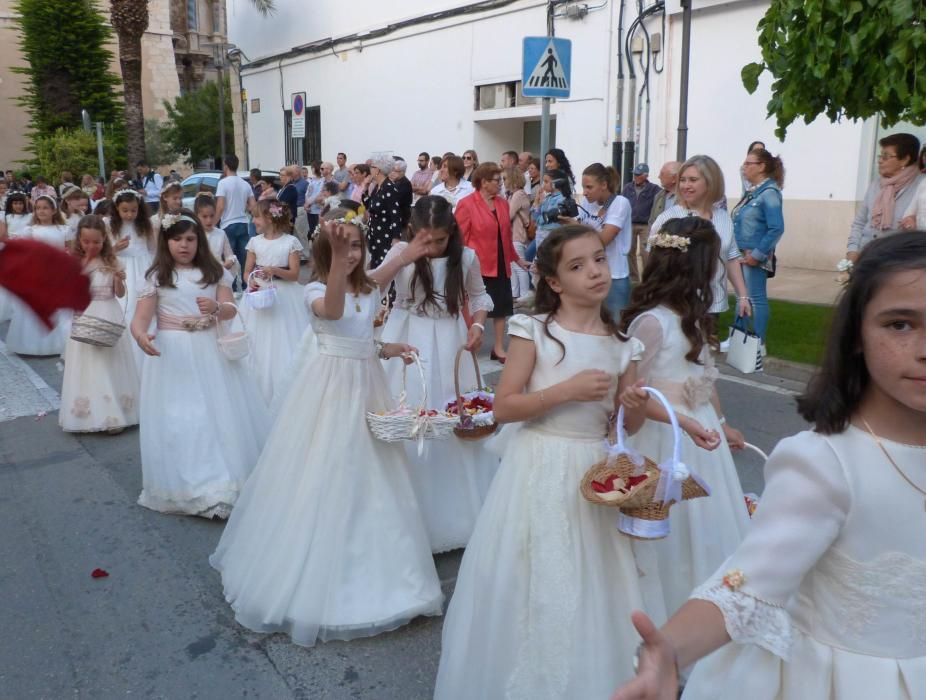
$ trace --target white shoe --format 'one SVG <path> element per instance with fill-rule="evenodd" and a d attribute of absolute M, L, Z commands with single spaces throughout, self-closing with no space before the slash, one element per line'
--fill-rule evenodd
<path fill-rule="evenodd" d="M 760 353 L 763 358 L 767 356 L 767 351 L 766 344 L 761 342 L 760 347 Z"/>
<path fill-rule="evenodd" d="M 727 353 L 729 350 L 730 344 L 730 340 L 728 337 L 728 339 L 721 342 L 720 345 L 720 352 L 723 353 Z"/>

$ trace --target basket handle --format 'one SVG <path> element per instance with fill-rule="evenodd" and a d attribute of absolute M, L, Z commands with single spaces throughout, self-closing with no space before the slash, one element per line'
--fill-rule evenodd
<path fill-rule="evenodd" d="M 681 483 L 691 475 L 688 469 L 681 460 L 681 454 L 682 436 L 676 413 L 667 399 L 660 391 L 651 387 L 642 388 L 661 403 L 667 412 L 673 430 L 673 447 L 671 460 L 659 464 L 660 478 L 654 499 L 667 503 L 671 501 L 681 501 Z M 614 449 L 615 453 L 625 453 L 633 455 L 633 451 L 625 446 L 626 436 L 623 423 L 625 410 L 622 404 L 618 410 L 617 423 L 615 428 L 617 443 Z"/>
<path fill-rule="evenodd" d="M 243 316 L 238 312 L 238 308 L 234 303 L 228 302 L 217 302 L 219 309 L 224 305 L 232 306 L 236 310 L 236 314 L 241 322 L 243 328 L 246 333 L 247 331 Z M 217 334 L 222 335 L 227 335 L 227 332 L 222 329 L 223 320 L 216 316 L 216 324 Z M 229 319 L 225 322 L 230 322 L 234 319 Z"/>
<path fill-rule="evenodd" d="M 255 266 L 254 270 L 247 276 L 247 287 L 250 287 L 251 278 L 255 276 L 258 272 L 263 270 L 259 266 Z M 272 276 L 268 279 L 269 283 L 269 288 L 275 287 Z"/>
<path fill-rule="evenodd" d="M 418 353 L 411 353 L 413 360 L 413 364 L 415 364 L 418 372 L 422 389 L 421 394 L 421 401 L 418 408 L 419 412 L 426 410 L 428 397 L 427 388 L 424 372 Z M 400 407 L 407 407 L 407 370 L 408 366 L 403 360 L 402 371 L 402 379 L 403 389 L 398 399 Z"/>
<path fill-rule="evenodd" d="M 483 381 L 480 369 L 478 363 L 476 353 L 471 351 L 467 351 L 465 344 L 458 349 L 455 357 L 454 370 L 454 378 L 455 392 L 458 403 L 458 408 L 462 418 L 462 394 L 460 384 L 460 367 L 462 356 L 464 352 L 469 352 L 473 365 L 477 383 L 476 390 L 483 390 Z"/>

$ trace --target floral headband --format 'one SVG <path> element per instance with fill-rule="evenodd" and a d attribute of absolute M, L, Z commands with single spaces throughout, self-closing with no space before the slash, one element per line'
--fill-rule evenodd
<path fill-rule="evenodd" d="M 166 214 L 161 219 L 160 226 L 163 231 L 166 231 L 181 221 L 186 221 L 194 224 L 197 224 L 196 220 L 184 214 Z"/>
<path fill-rule="evenodd" d="M 137 200 L 139 200 L 140 196 L 135 190 L 124 188 L 114 193 L 113 197 L 113 201 L 124 195 L 130 195 Z"/>
<path fill-rule="evenodd" d="M 689 246 L 692 240 L 689 237 L 676 235 L 663 232 L 656 233 L 648 238 L 648 242 L 651 247 L 655 247 L 672 249 L 676 249 L 682 252 L 687 252 Z"/>
<path fill-rule="evenodd" d="M 272 202 L 269 206 L 269 212 L 272 218 L 282 218 L 286 213 L 283 206 L 281 202 Z"/>
<path fill-rule="evenodd" d="M 336 219 L 330 219 L 319 223 L 316 227 L 313 233 L 313 238 L 321 232 L 323 224 L 350 224 L 356 226 L 365 234 L 368 230 L 368 226 L 363 218 L 366 211 L 363 205 L 360 205 L 357 211 L 347 211 L 343 217 Z"/>
<path fill-rule="evenodd" d="M 160 195 L 164 195 L 166 193 L 170 190 L 176 188 L 183 189 L 181 184 L 177 182 L 172 181 L 163 185 L 160 191 Z"/>

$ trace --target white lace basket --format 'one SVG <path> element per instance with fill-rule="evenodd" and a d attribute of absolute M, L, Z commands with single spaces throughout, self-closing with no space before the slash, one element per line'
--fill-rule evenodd
<path fill-rule="evenodd" d="M 243 331 L 223 331 L 222 321 L 217 319 L 216 325 L 217 331 L 217 344 L 220 351 L 229 361 L 235 361 L 245 358 L 249 353 L 249 340 L 243 318 L 239 315 L 242 325 Z M 234 304 L 227 302 L 222 302 L 219 306 L 228 305 L 237 309 Z"/>
<path fill-rule="evenodd" d="M 70 338 L 78 342 L 99 347 L 114 347 L 120 339 L 126 328 L 124 321 L 125 312 L 123 309 L 123 321 L 120 323 L 87 314 L 78 315 L 72 320 Z"/>
<path fill-rule="evenodd" d="M 245 292 L 245 298 L 248 304 L 252 309 L 261 310 L 267 309 L 273 306 L 276 300 L 277 292 L 276 288 L 271 278 L 266 286 L 253 291 L 250 290 L 251 279 L 256 275 L 257 270 L 253 270 L 248 276 L 247 283 L 247 289 Z"/>

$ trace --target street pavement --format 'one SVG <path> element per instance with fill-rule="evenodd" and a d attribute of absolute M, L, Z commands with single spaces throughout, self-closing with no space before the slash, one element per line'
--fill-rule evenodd
<path fill-rule="evenodd" d="M 208 563 L 224 524 L 188 517 L 161 515 L 135 505 L 142 483 L 137 428 L 116 436 L 64 434 L 57 426 L 57 396 L 62 376 L 57 358 L 12 358 L 0 344 L 0 596 L 0 700 L 79 698 L 220 698 L 412 700 L 431 698 L 440 650 L 441 618 L 419 619 L 397 631 L 369 639 L 322 644 L 310 649 L 292 645 L 284 635 L 256 635 L 238 626 L 222 596 L 220 578 Z M 718 385 L 729 422 L 767 453 L 779 439 L 806 427 L 794 410 L 794 392 L 801 388 L 798 382 L 772 377 L 724 376 Z M 735 457 L 745 491 L 762 492 L 761 460 L 751 453 Z M 462 552 L 435 557 L 445 593 L 451 595 Z M 499 365 L 483 358 L 488 383 L 494 381 Z M 91 578 L 95 568 L 107 570 L 109 577 Z"/>

